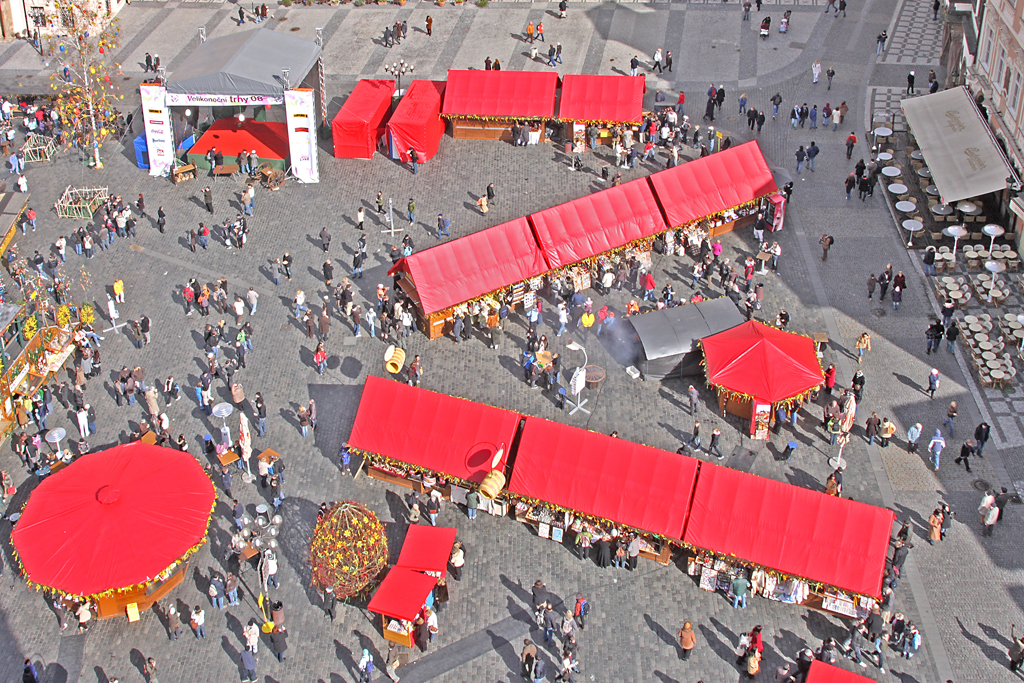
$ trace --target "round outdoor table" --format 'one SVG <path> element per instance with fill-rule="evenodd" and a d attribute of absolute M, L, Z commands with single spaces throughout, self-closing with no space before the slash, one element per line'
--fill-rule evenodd
<path fill-rule="evenodd" d="M 986 351 L 981 354 L 983 360 L 988 361 L 997 359 L 997 355 L 993 352 L 989 351 Z"/>
<path fill-rule="evenodd" d="M 958 286 L 958 284 L 954 278 L 949 276 L 943 276 L 940 281 L 944 285 L 948 287 L 953 286 Z"/>
<path fill-rule="evenodd" d="M 908 201 L 898 201 L 895 205 L 895 207 L 898 211 L 909 214 L 910 213 L 915 213 L 917 210 L 917 206 L 915 203 Z"/>
<path fill-rule="evenodd" d="M 999 260 L 1007 258 L 1006 252 L 999 251 L 991 252 L 991 258 Z"/>
<path fill-rule="evenodd" d="M 1024 330 L 1024 325 L 1015 320 L 1007 323 L 1008 328 L 1013 331 Z"/>
<path fill-rule="evenodd" d="M 986 250 L 976 250 L 975 252 L 980 259 L 987 260 L 989 257 L 989 252 Z"/>
<path fill-rule="evenodd" d="M 981 273 L 976 276 L 976 277 L 979 282 L 986 282 L 990 280 L 991 276 L 987 273 Z"/>
<path fill-rule="evenodd" d="M 979 319 L 973 315 L 966 315 L 964 318 L 965 323 L 969 325 L 978 323 Z"/>
<path fill-rule="evenodd" d="M 1017 322 L 1017 318 L 1015 314 L 1009 313 L 1008 313 L 1003 316 L 1003 320 L 1009 323 L 1013 322 Z"/>
<path fill-rule="evenodd" d="M 953 209 L 950 205 L 946 204 L 936 204 L 931 207 L 932 213 L 942 216 L 947 216 L 953 214 Z"/>
<path fill-rule="evenodd" d="M 893 155 L 888 153 L 882 152 L 884 153 L 879 153 L 876 157 L 878 161 L 887 163 L 892 161 Z"/>
<path fill-rule="evenodd" d="M 986 342 L 990 341 L 989 337 L 987 333 L 981 332 L 982 333 L 977 333 L 973 335 L 975 340 L 977 343 Z"/>
<path fill-rule="evenodd" d="M 887 166 L 882 169 L 881 173 L 887 177 L 893 178 L 897 177 L 901 175 L 901 170 L 894 166 Z"/>
<path fill-rule="evenodd" d="M 993 368 L 990 370 L 990 374 L 993 380 L 1001 380 L 1005 379 L 1005 373 L 1001 368 Z"/>
<path fill-rule="evenodd" d="M 929 185 L 925 190 L 927 195 L 937 197 L 939 196 L 938 188 L 934 185 Z"/>
<path fill-rule="evenodd" d="M 923 224 L 921 221 L 913 219 L 907 219 L 902 222 L 902 227 L 910 232 L 914 233 L 922 231 L 924 228 Z"/>
<path fill-rule="evenodd" d="M 1017 252 L 1013 251 L 1005 251 L 1007 252 L 1003 252 L 1006 258 L 1012 260 L 1018 258 L 1018 256 Z"/>
<path fill-rule="evenodd" d="M 976 334 L 984 332 L 984 328 L 978 323 L 977 322 L 969 324 L 968 328 L 971 332 Z"/>
<path fill-rule="evenodd" d="M 893 183 L 888 186 L 888 190 L 889 190 L 891 194 L 900 195 L 907 194 L 908 190 L 907 186 L 903 184 L 899 183 Z"/>
<path fill-rule="evenodd" d="M 959 290 L 952 290 L 948 292 L 948 296 L 953 299 L 956 300 L 963 298 L 963 293 Z"/>
<path fill-rule="evenodd" d="M 924 157 L 920 150 L 914 150 L 910 155 L 913 160 L 921 161 Z"/>
<path fill-rule="evenodd" d="M 1013 335 L 1016 339 L 1020 340 L 1024 340 L 1024 329 L 1014 329 L 1013 331 Z"/>
<path fill-rule="evenodd" d="M 1002 363 L 998 360 L 990 360 L 986 362 L 987 367 L 993 370 L 998 370 L 1002 368 Z"/>
<path fill-rule="evenodd" d="M 874 135 L 880 137 L 887 137 L 892 135 L 893 133 L 892 129 L 884 126 L 880 126 L 875 128 L 873 132 Z"/>
<path fill-rule="evenodd" d="M 994 347 L 994 343 L 987 341 L 982 341 L 978 343 L 979 348 L 983 351 L 991 351 Z"/>
<path fill-rule="evenodd" d="M 932 176 L 931 172 L 929 168 L 924 166 L 917 170 L 918 175 L 923 178 L 931 178 Z"/>
<path fill-rule="evenodd" d="M 978 211 L 977 205 L 969 201 L 964 200 L 957 203 L 957 209 L 966 214 L 973 215 L 973 212 Z"/>
<path fill-rule="evenodd" d="M 585 367 L 585 379 L 587 388 L 592 390 L 597 389 L 599 385 L 606 377 L 606 373 L 604 369 L 595 365 L 589 365 Z"/>

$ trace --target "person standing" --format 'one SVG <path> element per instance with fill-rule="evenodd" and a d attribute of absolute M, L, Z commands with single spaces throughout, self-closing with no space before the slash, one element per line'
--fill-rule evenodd
<path fill-rule="evenodd" d="M 687 662 L 696 644 L 696 638 L 691 621 L 685 621 L 678 634 L 679 643 L 681 648 L 680 653 L 680 659 Z"/>
<path fill-rule="evenodd" d="M 858 354 L 858 364 L 862 364 L 865 351 L 871 351 L 871 338 L 868 332 L 863 332 L 854 344 Z M 871 297 L 871 285 L 869 279 L 869 300 Z"/>
<path fill-rule="evenodd" d="M 933 463 L 935 472 L 939 470 L 941 453 L 946 444 L 940 429 L 936 429 L 935 433 L 930 442 L 928 448 L 930 461 Z"/>
<path fill-rule="evenodd" d="M 412 171 L 414 175 L 418 174 L 418 166 L 419 156 L 414 148 L 410 148 L 408 151 L 412 168 Z"/>
<path fill-rule="evenodd" d="M 847 138 L 845 142 L 847 152 L 846 157 L 849 161 L 852 157 L 853 150 L 857 142 L 857 139 L 855 133 L 851 132 Z"/>
<path fill-rule="evenodd" d="M 907 453 L 917 453 L 918 444 L 922 433 L 922 427 L 921 423 L 916 423 L 907 430 Z"/>
<path fill-rule="evenodd" d="M 815 172 L 814 163 L 815 159 L 819 152 L 819 149 L 813 139 L 807 149 L 807 153 L 808 165 L 811 172 Z M 812 117 L 812 127 L 816 127 L 816 126 Z M 812 114 L 817 110 L 812 110 Z"/>
<path fill-rule="evenodd" d="M 972 455 L 974 455 L 975 451 L 973 440 L 969 439 L 962 444 L 961 450 L 958 456 L 954 461 L 957 464 L 964 463 L 966 471 L 970 474 L 971 470 L 969 460 Z"/>
<path fill-rule="evenodd" d="M 877 46 L 876 55 L 881 55 L 884 50 L 887 39 L 887 33 L 884 29 L 876 38 L 876 42 Z"/>
<path fill-rule="evenodd" d="M 996 498 L 990 490 L 986 494 L 979 507 L 979 512 L 981 516 L 982 529 L 981 536 L 992 536 L 995 525 L 997 523 L 1000 511 L 996 503 Z"/>
<path fill-rule="evenodd" d="M 634 77 L 638 75 L 639 61 L 638 57 L 635 55 L 630 61 L 630 75 Z"/>
<path fill-rule="evenodd" d="M 825 262 L 828 258 L 829 248 L 834 244 L 834 238 L 827 234 L 823 234 L 819 240 L 819 244 L 822 248 L 823 255 L 821 260 Z"/>
<path fill-rule="evenodd" d="M 805 160 L 807 156 L 803 145 L 800 145 L 795 153 L 795 155 L 797 162 L 796 166 L 797 174 L 801 172 Z"/>
<path fill-rule="evenodd" d="M 907 87 L 906 94 L 910 95 L 912 94 L 916 94 L 915 87 L 915 71 L 911 70 L 907 77 Z"/>
<path fill-rule="evenodd" d="M 954 421 L 958 414 L 957 401 L 951 401 L 947 409 L 947 417 L 942 423 L 944 426 L 948 424 L 949 428 L 949 435 L 954 438 Z"/>
<path fill-rule="evenodd" d="M 203 192 L 204 202 L 207 211 L 211 214 L 215 213 L 214 212 L 213 200 L 212 191 L 210 187 L 206 187 Z"/>
<path fill-rule="evenodd" d="M 747 594 L 749 590 L 749 582 L 742 573 L 731 582 L 731 590 L 734 596 L 733 603 L 734 610 L 741 605 L 744 610 L 747 606 Z"/>
<path fill-rule="evenodd" d="M 466 497 L 467 517 L 472 520 L 476 518 L 477 509 L 479 508 L 479 502 L 480 496 L 476 489 L 472 489 L 467 493 Z"/>
<path fill-rule="evenodd" d="M 243 673 L 242 683 L 253 683 L 257 680 L 256 669 L 258 661 L 253 651 L 246 649 L 242 651 L 240 656 Z"/>

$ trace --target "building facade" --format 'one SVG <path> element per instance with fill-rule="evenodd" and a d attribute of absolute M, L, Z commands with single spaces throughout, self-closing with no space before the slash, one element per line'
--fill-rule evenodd
<path fill-rule="evenodd" d="M 71 4 L 54 0 L 0 0 L 0 38 L 7 40 L 18 38 L 37 38 L 44 39 L 51 36 L 65 36 L 71 34 L 75 27 L 75 13 Z M 126 4 L 126 0 L 76 0 L 77 3 L 85 3 L 90 9 L 111 18 Z"/>

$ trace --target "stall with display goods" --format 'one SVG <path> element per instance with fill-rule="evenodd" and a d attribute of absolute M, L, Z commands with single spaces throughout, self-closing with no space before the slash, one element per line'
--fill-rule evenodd
<path fill-rule="evenodd" d="M 49 475 L 35 488 L 16 521 L 11 538 L 18 566 L 30 586 L 94 612 L 100 619 L 126 615 L 131 622 L 181 583 L 188 573 L 189 559 L 205 542 L 216 497 L 215 488 L 200 463 L 186 452 L 135 442 L 80 457 L 56 474 Z"/>
<path fill-rule="evenodd" d="M 748 322 L 700 340 L 704 351 L 707 382 L 718 392 L 719 408 L 723 416 L 727 412 L 749 420 L 751 437 L 766 440 L 775 409 L 779 405 L 789 406 L 806 400 L 812 391 L 823 385 L 824 376 L 814 342 L 810 337 L 777 329 L 756 321 Z"/>
<path fill-rule="evenodd" d="M 456 536 L 456 529 L 415 525 L 409 527 L 397 562 L 388 572 L 367 606 L 368 611 L 382 615 L 382 634 L 385 639 L 407 647 L 413 647 L 417 619 L 426 617 L 426 609 L 434 609 L 433 591 L 439 579 L 445 576 Z"/>
<path fill-rule="evenodd" d="M 540 276 L 549 270 L 526 218 L 519 218 L 403 257 L 388 272 L 392 275 L 399 275 L 398 284 L 414 303 L 421 330 L 432 340 L 449 332 L 455 316 L 467 315 L 471 304 L 486 314 L 507 302 L 511 307 L 521 303 L 530 304 L 542 280 Z"/>
<path fill-rule="evenodd" d="M 837 497 L 705 462 L 701 464 L 684 540 L 692 551 L 686 570 L 705 590 L 731 593 L 734 579 L 741 577 L 749 582 L 751 594 L 772 600 L 801 605 L 854 618 L 866 617 L 881 594 L 895 514 L 891 510 Z"/>
<path fill-rule="evenodd" d="M 769 199 L 777 190 L 772 174 L 755 140 L 651 175 L 649 179 L 669 226 L 678 233 L 682 243 L 698 249 L 702 239 L 718 236 L 739 228 L 753 225 L 759 212 L 769 211 L 768 206 L 777 206 Z M 784 212 L 784 205 L 778 205 L 771 215 L 775 221 L 775 211 Z M 782 214 L 777 215 L 780 228 Z"/>
<path fill-rule="evenodd" d="M 512 412 L 414 387 L 369 375 L 365 382 L 356 417 L 348 443 L 350 450 L 362 454 L 368 477 L 414 489 L 418 493 L 439 492 L 444 498 L 462 502 L 470 489 L 480 489 L 481 509 L 496 515 L 505 515 L 505 503 L 499 492 L 503 488 L 508 450 L 520 429 L 522 416 Z"/>
<path fill-rule="evenodd" d="M 554 118 L 558 77 L 557 72 L 543 71 L 449 70 L 441 113 L 442 117 L 451 121 L 453 138 L 512 141 L 512 128 L 514 124 L 522 129 L 520 141 L 526 144 L 538 144 L 545 139 L 545 123 Z"/>
<path fill-rule="evenodd" d="M 645 76 L 605 75 L 576 75 L 568 74 L 562 77 L 558 109 L 558 120 L 569 128 L 563 132 L 564 139 L 572 139 L 572 153 L 581 153 L 587 150 L 591 141 L 587 135 L 587 129 L 592 126 L 596 128 L 598 144 L 613 145 L 613 128 L 632 128 L 638 132 L 643 116 L 643 97 L 646 91 Z"/>
<path fill-rule="evenodd" d="M 690 513 L 690 505 L 700 463 L 697 459 L 593 432 L 528 416 L 520 438 L 508 491 L 514 506 L 514 518 L 536 528 L 539 537 L 576 545 L 577 550 L 596 547 L 599 563 L 602 554 L 614 556 L 614 548 L 600 548 L 604 544 L 628 544 L 633 533 L 639 542 L 640 556 L 665 564 L 670 562 L 673 543 L 680 546 Z"/>

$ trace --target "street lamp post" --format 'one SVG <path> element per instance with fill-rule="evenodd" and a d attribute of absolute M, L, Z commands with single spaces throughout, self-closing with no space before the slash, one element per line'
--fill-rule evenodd
<path fill-rule="evenodd" d="M 401 58 L 398 63 L 393 63 L 384 67 L 385 72 L 392 76 L 396 79 L 396 95 L 402 95 L 401 78 L 407 73 L 411 76 L 414 70 L 414 65 L 405 62 Z"/>

